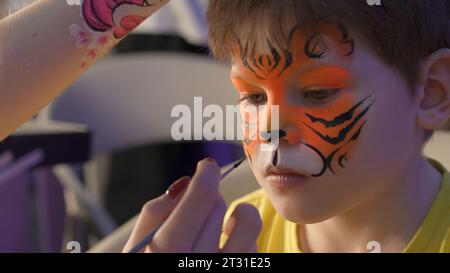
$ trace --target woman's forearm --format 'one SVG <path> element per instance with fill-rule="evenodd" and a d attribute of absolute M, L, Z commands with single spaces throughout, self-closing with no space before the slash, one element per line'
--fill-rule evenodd
<path fill-rule="evenodd" d="M 0 21 L 0 140 L 4 138 L 36 113 L 70 85 L 77 77 L 111 49 L 129 32 L 169 0 L 87 0 L 83 1 L 71 0 L 39 0 L 18 12 L 7 17 Z"/>

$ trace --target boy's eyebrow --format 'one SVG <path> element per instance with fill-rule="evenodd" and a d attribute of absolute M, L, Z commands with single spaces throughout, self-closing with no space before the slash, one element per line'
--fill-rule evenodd
<path fill-rule="evenodd" d="M 232 71 L 234 70 L 233 68 L 229 75 L 230 80 L 235 80 L 252 84 L 256 84 L 259 82 L 261 82 L 261 79 L 257 78 L 252 77 L 254 76 L 250 76 L 244 75 L 247 73 L 239 73 L 239 71 Z"/>
<path fill-rule="evenodd" d="M 322 74 L 329 73 L 331 69 L 341 73 L 341 75 L 344 73 L 348 74 L 350 73 L 348 69 L 342 66 L 335 64 L 325 64 L 321 63 L 319 64 L 314 64 L 302 65 L 295 67 L 290 68 L 297 70 L 289 76 L 297 79 L 299 78 L 307 76 L 312 74 L 313 75 L 317 73 Z M 251 83 L 256 83 L 261 82 L 261 79 L 254 78 L 250 76 L 241 75 L 238 70 L 233 72 L 234 68 L 230 74 L 230 80 L 234 80 Z M 337 76 L 336 74 L 332 76 Z M 344 75 L 347 76 L 349 75 Z"/>
<path fill-rule="evenodd" d="M 318 82 L 322 81 L 333 82 L 336 84 L 341 83 L 341 84 L 345 83 L 345 85 L 349 85 L 351 81 L 351 77 L 350 72 L 346 68 L 334 65 L 324 65 L 326 66 L 321 66 L 305 71 L 302 73 L 298 74 L 297 78 L 301 81 L 305 83 L 309 83 L 317 81 Z"/>

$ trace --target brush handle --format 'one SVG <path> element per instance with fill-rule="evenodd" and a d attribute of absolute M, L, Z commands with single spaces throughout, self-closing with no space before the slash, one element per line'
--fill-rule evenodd
<path fill-rule="evenodd" d="M 137 253 L 152 241 L 153 238 L 156 233 L 164 223 L 165 222 L 163 222 L 155 228 L 148 234 L 144 237 L 144 239 L 134 246 L 128 253 Z"/>

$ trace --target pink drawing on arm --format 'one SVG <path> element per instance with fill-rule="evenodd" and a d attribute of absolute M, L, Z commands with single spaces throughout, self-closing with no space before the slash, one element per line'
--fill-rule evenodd
<path fill-rule="evenodd" d="M 82 8 L 83 16 L 88 26 L 96 31 L 103 32 L 110 30 L 112 30 L 115 38 L 119 39 L 125 36 L 129 32 L 139 25 L 146 18 L 138 15 L 129 15 L 122 18 L 119 23 L 114 22 L 114 14 L 116 9 L 123 5 L 133 5 L 141 7 L 148 7 L 156 5 L 148 2 L 150 0 L 84 0 Z"/>
<path fill-rule="evenodd" d="M 82 47 L 86 46 L 89 43 L 90 39 L 88 32 L 80 28 L 82 27 L 79 26 L 74 24 L 70 26 L 70 32 L 73 37 L 77 40 L 77 47 L 81 48 Z"/>

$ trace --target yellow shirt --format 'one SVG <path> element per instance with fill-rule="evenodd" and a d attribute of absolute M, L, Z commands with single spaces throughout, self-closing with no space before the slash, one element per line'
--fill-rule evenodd
<path fill-rule="evenodd" d="M 298 244 L 297 225 L 283 218 L 273 207 L 269 199 L 263 190 L 260 189 L 232 202 L 224 218 L 227 219 L 238 203 L 249 203 L 255 206 L 260 213 L 263 225 L 262 230 L 257 242 L 258 252 L 263 253 L 296 253 L 301 252 Z M 431 162 L 442 174 L 441 188 L 432 206 L 422 224 L 403 252 L 407 253 L 418 252 L 430 252 L 434 253 L 441 252 L 450 253 L 450 173 L 440 164 L 430 159 Z M 223 246 L 226 240 L 226 236 L 222 234 L 221 241 L 221 246 Z"/>

